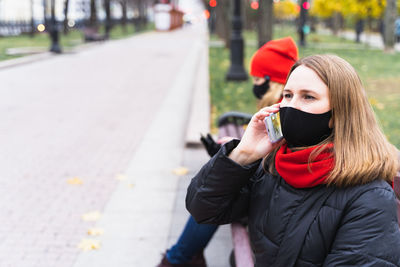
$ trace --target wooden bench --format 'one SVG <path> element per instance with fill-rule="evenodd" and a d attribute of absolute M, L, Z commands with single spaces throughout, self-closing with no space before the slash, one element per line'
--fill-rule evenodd
<path fill-rule="evenodd" d="M 218 137 L 221 138 L 227 136 L 228 136 L 240 139 L 243 135 L 245 130 L 245 128 L 250 121 L 252 116 L 251 114 L 244 113 L 240 112 L 232 111 L 230 112 L 225 113 L 219 118 L 218 123 Z"/>
<path fill-rule="evenodd" d="M 253 254 L 248 234 L 247 227 L 240 222 L 236 222 L 231 224 L 231 228 L 233 247 L 233 252 L 230 257 L 231 266 L 242 267 L 254 267 L 254 263 Z M 245 128 L 249 122 L 252 116 L 251 114 L 244 113 L 232 111 L 224 114 L 219 118 L 218 123 L 218 137 L 220 138 L 228 136 L 240 139 L 243 135 Z"/>
<path fill-rule="evenodd" d="M 84 27 L 82 31 L 83 31 L 85 43 L 86 42 L 103 41 L 106 39 L 105 36 L 99 33 L 99 28 L 97 27 Z"/>
<path fill-rule="evenodd" d="M 399 223 L 399 228 L 400 226 L 400 172 L 397 172 L 397 174 L 395 178 L 394 179 L 394 189 L 397 199 L 396 198 L 397 204 L 397 211 Z"/>

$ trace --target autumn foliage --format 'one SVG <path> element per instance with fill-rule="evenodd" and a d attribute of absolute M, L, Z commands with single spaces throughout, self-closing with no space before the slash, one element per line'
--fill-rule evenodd
<path fill-rule="evenodd" d="M 340 13 L 345 17 L 368 18 L 374 18 L 374 19 L 382 17 L 386 6 L 386 0 L 337 0 L 333 1 L 319 0 L 313 0 L 311 9 L 310 13 L 315 16 L 325 18 L 331 17 L 335 13 Z M 400 0 L 398 0 L 397 6 L 400 12 Z"/>

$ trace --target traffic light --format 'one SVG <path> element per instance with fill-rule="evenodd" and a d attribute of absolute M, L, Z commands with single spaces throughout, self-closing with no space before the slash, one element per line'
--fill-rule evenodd
<path fill-rule="evenodd" d="M 302 5 L 303 9 L 308 10 L 310 7 L 310 2 L 306 1 L 305 2 L 304 1 Z"/>
<path fill-rule="evenodd" d="M 217 5 L 217 1 L 215 0 L 210 0 L 209 2 L 209 6 L 212 7 L 216 7 Z"/>
<path fill-rule="evenodd" d="M 253 1 L 252 1 L 250 5 L 252 9 L 257 10 L 259 8 L 259 4 L 257 0 Z"/>
<path fill-rule="evenodd" d="M 298 23 L 299 23 L 298 26 L 299 40 L 300 46 L 305 46 L 306 44 L 306 34 L 308 34 L 310 30 L 309 26 L 307 24 L 307 15 L 308 11 L 310 8 L 310 4 L 309 0 L 301 0 L 301 8 Z"/>

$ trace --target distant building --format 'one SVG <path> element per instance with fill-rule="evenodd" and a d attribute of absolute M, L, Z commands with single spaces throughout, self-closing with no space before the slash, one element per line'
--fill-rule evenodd
<path fill-rule="evenodd" d="M 42 23 L 44 22 L 45 13 L 50 18 L 50 10 L 51 0 L 0 0 L 0 36 L 18 35 L 22 33 L 31 32 L 31 20 L 34 19 L 35 26 L 33 27 L 43 27 Z M 84 19 L 88 19 L 90 15 L 90 0 L 69 0 L 68 15 L 68 24 L 70 27 L 81 26 Z M 55 0 L 55 8 L 56 18 L 58 22 L 62 22 L 64 19 L 65 0 Z M 122 16 L 122 6 L 115 0 L 111 5 L 111 15 L 113 19 L 120 19 Z M 103 6 L 103 0 L 96 0 L 97 4 L 97 18 L 101 21 L 105 19 L 105 12 Z M 133 9 L 128 9 L 127 18 L 130 19 L 138 16 L 138 8 Z M 44 3 L 47 3 L 47 11 L 44 7 Z M 40 28 L 36 29 L 40 31 Z"/>
<path fill-rule="evenodd" d="M 26 21 L 31 20 L 33 14 L 35 21 L 43 21 L 45 11 L 44 10 L 43 4 L 45 0 L 0 0 L 0 21 L 6 22 L 13 21 Z M 89 5 L 89 1 L 85 0 L 69 0 L 69 16 L 72 20 L 81 19 L 85 17 L 85 10 L 88 11 Z M 59 21 L 64 19 L 63 9 L 64 11 L 64 0 L 55 0 L 56 6 L 56 16 Z M 47 0 L 48 4 L 50 4 L 50 0 Z"/>

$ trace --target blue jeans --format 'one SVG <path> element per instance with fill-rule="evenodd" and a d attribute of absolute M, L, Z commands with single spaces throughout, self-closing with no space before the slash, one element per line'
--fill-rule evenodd
<path fill-rule="evenodd" d="M 183 264 L 189 262 L 195 254 L 203 250 L 211 239 L 218 227 L 218 225 L 202 224 L 197 223 L 191 215 L 186 224 L 184 229 L 175 245 L 171 247 L 171 249 L 167 251 L 166 256 L 168 260 L 171 264 Z"/>

